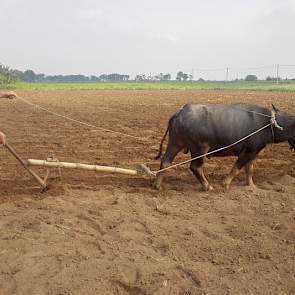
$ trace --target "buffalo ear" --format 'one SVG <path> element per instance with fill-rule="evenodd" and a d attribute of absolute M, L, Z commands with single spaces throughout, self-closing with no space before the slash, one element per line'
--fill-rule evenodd
<path fill-rule="evenodd" d="M 278 109 L 272 104 L 272 107 L 275 112 L 278 112 L 280 110 Z"/>

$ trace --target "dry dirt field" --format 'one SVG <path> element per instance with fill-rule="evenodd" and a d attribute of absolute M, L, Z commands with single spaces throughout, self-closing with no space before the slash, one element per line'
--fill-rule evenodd
<path fill-rule="evenodd" d="M 234 181 L 230 190 L 225 192 L 221 185 L 233 162 L 233 158 L 212 158 L 207 163 L 206 172 L 216 190 L 212 192 L 200 192 L 200 186 L 186 166 L 168 172 L 162 191 L 152 190 L 148 177 L 101 174 L 88 171 L 64 170 L 59 175 L 58 170 L 52 170 L 49 179 L 50 188 L 48 192 L 41 194 L 36 184 L 4 148 L 0 148 L 0 294 L 34 295 L 91 294 L 140 294 L 295 294 L 295 156 L 286 143 L 267 147 L 260 155 L 256 163 L 254 177 L 258 188 L 250 189 L 244 186 L 244 172 Z M 21 91 L 18 95 L 52 110 L 98 126 L 145 138 L 141 141 L 117 134 L 107 133 L 70 122 L 25 104 L 20 100 L 0 100 L 0 129 L 6 133 L 10 143 L 23 158 L 45 159 L 53 155 L 61 161 L 89 163 L 133 168 L 140 163 L 146 163 L 153 169 L 157 169 L 159 164 L 153 160 L 170 115 L 187 102 L 212 103 L 251 102 L 269 107 L 272 101 L 280 108 L 295 113 L 295 93 L 203 91 Z M 45 169 L 35 169 L 40 175 L 45 176 Z M 180 155 L 176 160 L 188 159 L 188 155 Z"/>

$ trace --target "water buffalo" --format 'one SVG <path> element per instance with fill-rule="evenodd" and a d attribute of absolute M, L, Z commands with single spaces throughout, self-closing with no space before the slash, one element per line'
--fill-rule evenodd
<path fill-rule="evenodd" d="M 169 167 L 175 157 L 181 150 L 190 151 L 192 158 L 229 145 L 270 123 L 271 117 L 271 113 L 275 114 L 276 121 L 283 129 L 270 126 L 230 148 L 217 153 L 210 156 L 237 156 L 238 158 L 224 182 L 225 189 L 228 189 L 235 176 L 237 176 L 243 167 L 245 168 L 247 184 L 253 187 L 253 162 L 258 154 L 267 144 L 288 141 L 291 147 L 295 149 L 295 116 L 290 115 L 277 109 L 273 105 L 273 111 L 259 106 L 247 104 L 217 105 L 188 104 L 170 118 L 166 132 L 161 141 L 159 153 L 156 159 L 161 157 L 163 143 L 168 132 L 169 136 L 168 144 L 164 155 L 161 160 L 161 164 L 160 169 Z M 191 161 L 190 168 L 193 173 L 200 182 L 205 191 L 213 189 L 206 178 L 203 171 L 204 157 Z M 160 189 L 163 178 L 164 171 L 158 173 L 154 184 L 155 188 Z"/>

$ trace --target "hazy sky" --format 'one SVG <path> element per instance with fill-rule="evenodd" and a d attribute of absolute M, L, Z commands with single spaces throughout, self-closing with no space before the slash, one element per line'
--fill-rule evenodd
<path fill-rule="evenodd" d="M 78 0 L 0 0 L 0 62 L 20 70 L 31 69 L 38 73 L 55 74 L 95 74 L 119 72 L 128 74 L 170 72 L 174 73 L 179 70 L 191 72 L 193 68 L 195 77 L 225 78 L 225 67 L 230 67 L 230 77 L 234 79 L 238 75 L 242 77 L 249 72 L 260 75 L 267 73 L 275 75 L 274 65 L 278 63 L 284 65 L 295 65 L 295 0 L 176 0 L 150 0 L 146 1 L 134 0 Z M 295 76 L 295 67 L 281 67 L 281 75 Z M 201 71 L 197 69 L 218 69 L 215 71 Z M 263 69 L 244 69 L 265 66 Z"/>

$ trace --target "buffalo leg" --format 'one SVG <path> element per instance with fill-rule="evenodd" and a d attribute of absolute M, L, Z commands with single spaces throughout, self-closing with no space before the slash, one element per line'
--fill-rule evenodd
<path fill-rule="evenodd" d="M 249 170 L 246 170 L 246 172 L 249 171 L 250 175 L 249 177 L 252 179 L 253 167 L 251 167 L 251 163 L 252 163 L 256 156 L 256 153 L 250 152 L 246 153 L 243 153 L 241 154 L 231 170 L 231 171 L 227 177 L 224 182 L 225 189 L 229 189 L 229 187 L 232 181 L 235 177 L 239 175 L 240 172 L 243 167 L 249 163 Z M 248 169 L 247 166 L 244 168 L 247 169 Z"/>
<path fill-rule="evenodd" d="M 254 164 L 253 161 L 249 161 L 245 166 L 246 176 L 246 182 L 248 186 L 255 187 L 255 185 L 253 181 L 253 168 Z"/>
<path fill-rule="evenodd" d="M 160 170 L 169 167 L 172 163 L 174 159 L 177 154 L 183 148 L 181 145 L 181 147 L 177 145 L 172 143 L 169 141 L 166 151 L 162 159 L 161 160 Z M 161 187 L 161 186 L 163 179 L 163 175 L 164 171 L 158 173 L 156 179 L 154 183 L 154 187 L 159 190 Z"/>
<path fill-rule="evenodd" d="M 234 178 L 239 175 L 239 174 L 241 170 L 241 168 L 238 162 L 239 161 L 237 161 L 232 168 L 229 174 L 226 179 L 225 178 L 224 185 L 225 189 L 229 189 L 229 187 Z"/>
<path fill-rule="evenodd" d="M 204 174 L 203 167 L 205 159 L 206 158 L 202 157 L 191 162 L 190 169 L 196 177 L 200 182 L 202 186 L 204 191 L 213 190 L 213 188 L 209 183 Z M 191 154 L 192 158 L 199 156 L 199 155 L 207 153 L 209 149 L 209 147 L 206 143 L 198 147 L 198 149 L 192 147 L 191 150 L 192 151 Z"/>
<path fill-rule="evenodd" d="M 204 174 L 203 168 L 204 160 L 205 159 L 201 158 L 196 160 L 195 160 L 192 162 L 191 163 L 190 168 L 193 173 L 200 182 L 202 186 L 204 191 L 214 190 L 213 189 L 213 188 L 209 183 Z"/>

